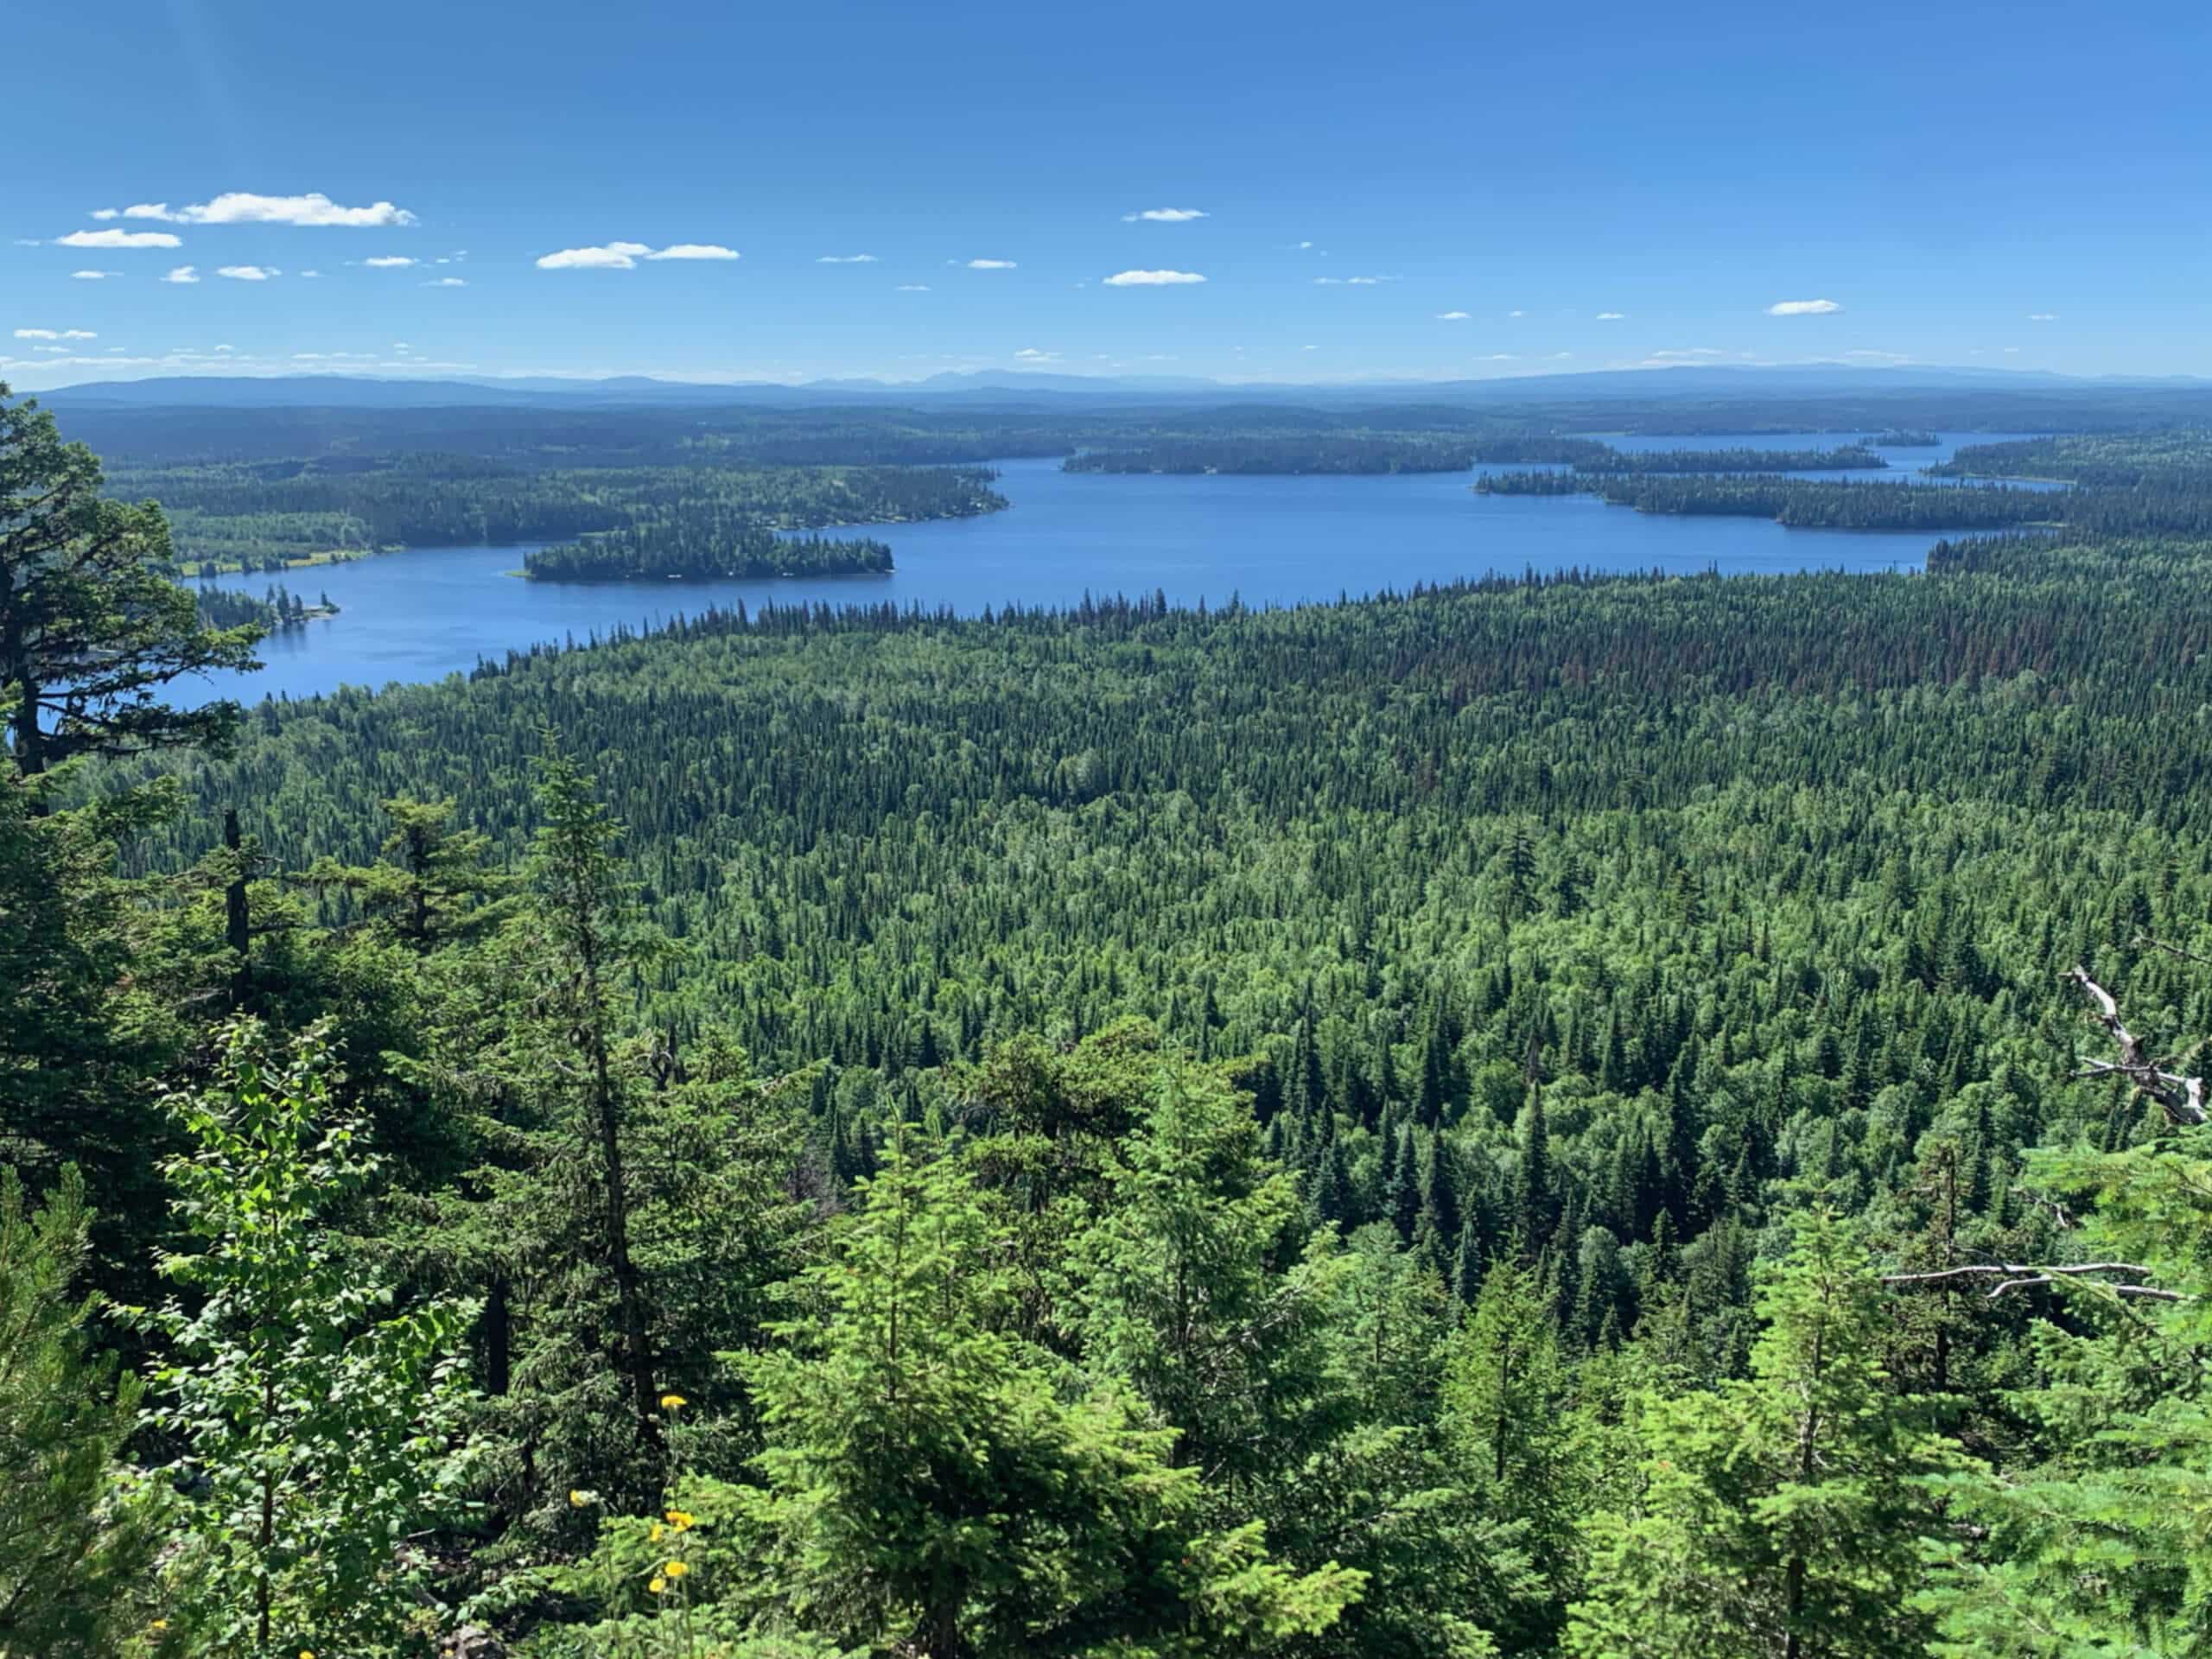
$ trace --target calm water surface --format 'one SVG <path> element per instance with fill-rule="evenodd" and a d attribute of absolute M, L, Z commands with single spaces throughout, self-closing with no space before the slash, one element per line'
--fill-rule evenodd
<path fill-rule="evenodd" d="M 1003 462 L 1000 488 L 1014 505 L 987 518 L 877 527 L 899 567 L 887 575 L 655 584 L 548 584 L 518 578 L 525 547 L 420 549 L 296 574 L 287 582 L 308 598 L 325 591 L 342 613 L 264 644 L 262 671 L 208 677 L 208 696 L 312 696 L 340 688 L 435 680 L 518 650 L 737 603 L 895 603 L 973 613 L 988 606 L 1071 604 L 1089 594 L 1165 593 L 1172 603 L 1278 605 L 1522 570 L 1788 572 L 1812 569 L 1872 571 L 1919 569 L 1936 535 L 1788 529 L 1762 519 L 1647 516 L 1586 498 L 1494 498 L 1473 494 L 1468 473 L 1386 477 L 1166 477 L 1064 474 L 1053 459 Z M 1758 435 L 1613 440 L 1622 448 L 1828 447 L 1842 439 Z M 1893 473 L 1855 476 L 1906 478 L 1957 447 L 2009 435 L 1952 434 L 1940 448 L 1891 451 Z M 226 577 L 226 584 L 259 590 L 266 577 Z"/>

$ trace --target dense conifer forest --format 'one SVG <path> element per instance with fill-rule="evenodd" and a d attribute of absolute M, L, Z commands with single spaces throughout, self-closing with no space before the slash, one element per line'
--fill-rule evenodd
<path fill-rule="evenodd" d="M 2201 1084 L 2212 1014 L 2212 551 L 2161 437 L 2126 450 L 2145 474 L 2067 493 L 1660 477 L 1623 486 L 2043 502 L 2056 530 L 1947 541 L 1922 575 L 1488 581 L 1287 610 L 1174 609 L 1154 594 L 963 619 L 875 607 L 723 612 L 374 695 L 197 708 L 190 677 L 250 661 L 264 622 L 173 585 L 170 526 L 29 404 L 0 397 L 0 1654 L 362 1656 L 1471 1659 L 2056 1659 L 2200 1652 L 2205 1638 L 2212 1154 Z M 575 511 L 576 481 L 457 473 L 450 490 L 233 477 L 226 462 L 193 510 L 453 515 Z M 828 486 L 708 469 L 738 514 Z"/>
<path fill-rule="evenodd" d="M 590 535 L 576 543 L 530 551 L 524 557 L 524 573 L 530 579 L 550 581 L 686 580 L 729 576 L 817 575 L 882 572 L 893 568 L 890 547 L 873 538 L 789 537 L 748 520 L 685 514 L 649 519 L 618 530 Z"/>

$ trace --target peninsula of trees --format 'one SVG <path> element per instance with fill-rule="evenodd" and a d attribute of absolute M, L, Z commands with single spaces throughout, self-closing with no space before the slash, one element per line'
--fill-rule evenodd
<path fill-rule="evenodd" d="M 114 485 L 119 497 L 158 499 L 175 517 L 172 540 L 175 561 L 264 567 L 337 550 L 504 544 L 601 534 L 664 520 L 751 524 L 765 530 L 914 521 L 978 514 L 1005 507 L 987 469 L 890 466 L 735 467 L 709 465 L 531 469 L 455 454 L 417 454 L 396 457 L 140 468 L 123 474 Z"/>

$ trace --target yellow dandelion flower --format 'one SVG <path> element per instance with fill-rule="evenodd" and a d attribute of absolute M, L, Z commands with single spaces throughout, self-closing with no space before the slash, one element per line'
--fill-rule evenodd
<path fill-rule="evenodd" d="M 650 1593 L 658 1595 L 664 1592 L 666 1588 L 666 1581 L 663 1577 L 656 1576 L 649 1582 L 648 1588 Z"/>
<path fill-rule="evenodd" d="M 652 1525 L 649 1534 L 649 1541 L 655 1542 L 659 1541 L 664 1535 L 664 1528 L 659 1523 L 656 1522 Z"/>
<path fill-rule="evenodd" d="M 661 1396 L 660 1404 L 663 1409 L 671 1411 L 678 1409 L 688 1404 L 688 1401 L 679 1394 L 671 1392 Z"/>
<path fill-rule="evenodd" d="M 665 1511 L 665 1519 L 678 1533 L 689 1529 L 695 1522 L 695 1517 L 688 1512 L 672 1509 Z"/>
<path fill-rule="evenodd" d="M 153 1632 L 158 1632 L 165 1630 L 168 1628 L 168 1621 L 165 1618 L 158 1618 L 152 1621 L 149 1627 L 149 1630 Z"/>
<path fill-rule="evenodd" d="M 669 1579 L 679 1579 L 688 1573 L 689 1568 L 687 1564 L 682 1560 L 671 1560 L 664 1564 L 662 1573 Z"/>
<path fill-rule="evenodd" d="M 570 1489 L 568 1497 L 571 1506 L 579 1509 L 588 1506 L 597 1501 L 599 1496 L 594 1492 L 586 1490 Z"/>

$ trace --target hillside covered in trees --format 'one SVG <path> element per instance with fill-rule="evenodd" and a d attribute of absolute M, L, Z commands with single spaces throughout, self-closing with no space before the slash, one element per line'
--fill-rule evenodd
<path fill-rule="evenodd" d="M 1285 611 L 1179 610 L 1137 596 L 963 620 L 876 607 L 728 612 L 374 695 L 191 709 L 190 674 L 250 659 L 257 626 L 217 627 L 174 585 L 162 512 L 104 499 L 96 461 L 24 404 L 0 401 L 0 697 L 13 707 L 0 799 L 0 1303 L 22 1359 L 1 1381 L 0 1651 L 60 1655 L 932 1656 L 1960 1659 L 2192 1653 L 2202 1642 L 2211 1152 L 2199 1080 L 2212 1011 L 2212 543 L 2148 527 L 1953 541 L 1917 575 L 1494 581 Z"/>

